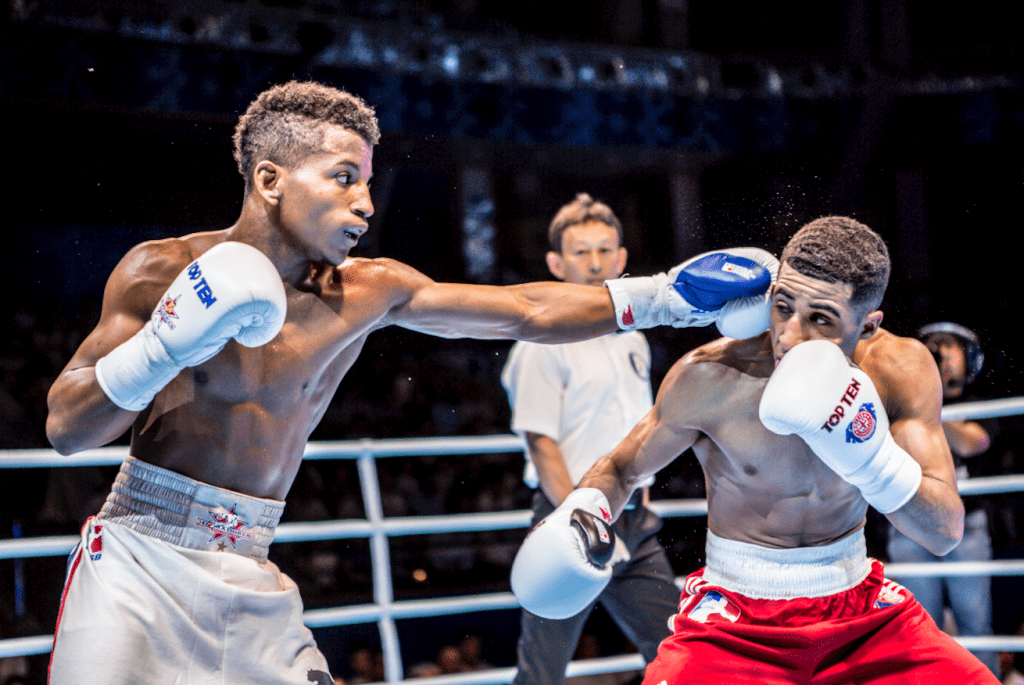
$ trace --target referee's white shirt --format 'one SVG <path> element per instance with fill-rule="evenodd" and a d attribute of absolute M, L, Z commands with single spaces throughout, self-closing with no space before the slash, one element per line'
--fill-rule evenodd
<path fill-rule="evenodd" d="M 512 412 L 512 430 L 520 435 L 530 432 L 547 436 L 557 441 L 575 486 L 598 459 L 612 450 L 651 408 L 653 403 L 650 382 L 650 349 L 641 332 L 634 332 L 608 335 L 580 342 L 552 345 L 518 341 L 511 349 L 500 379 L 508 394 Z M 527 470 L 525 479 L 531 487 L 536 487 L 536 477 L 527 451 Z"/>

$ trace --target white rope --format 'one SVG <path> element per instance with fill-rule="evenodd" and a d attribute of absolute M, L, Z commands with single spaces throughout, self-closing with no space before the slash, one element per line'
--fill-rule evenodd
<path fill-rule="evenodd" d="M 388 611 L 391 616 L 397 619 L 413 618 L 508 609 L 518 609 L 520 605 L 512 593 L 492 593 L 471 596 L 399 601 L 390 604 Z M 303 622 L 310 627 L 327 627 L 365 623 L 378 620 L 382 613 L 379 606 L 371 604 L 311 610 L 304 611 Z"/>
<path fill-rule="evenodd" d="M 708 512 L 706 500 L 688 499 L 690 500 L 664 500 L 652 501 L 649 508 L 663 518 L 697 516 L 706 515 Z"/>
<path fill-rule="evenodd" d="M 646 663 L 638 653 L 626 655 L 575 661 L 569 663 L 565 672 L 568 677 L 601 674 L 645 669 Z M 420 685 L 506 685 L 512 681 L 517 673 L 515 667 L 498 669 L 416 679 L 404 682 Z"/>
<path fill-rule="evenodd" d="M 343 441 L 324 441 L 307 443 L 303 459 L 314 460 L 343 459 L 357 459 L 367 452 L 377 458 L 405 456 L 422 456 L 522 452 L 524 448 L 523 439 L 514 435 L 498 435 L 494 436 L 461 436 L 457 437 Z M 63 456 L 51 449 L 0 450 L 0 468 L 54 468 L 84 466 L 102 466 L 119 465 L 128 456 L 128 446 L 114 446 L 90 449 L 68 456 Z"/>
<path fill-rule="evenodd" d="M 973 402 L 944 406 L 941 415 L 944 421 L 994 418 L 1024 414 L 1024 397 L 1017 397 L 995 400 L 990 400 Z"/>
<path fill-rule="evenodd" d="M 885 575 L 894 579 L 916 577 L 956 577 L 979 576 L 1019 576 L 1024 575 L 1024 560 L 996 560 L 981 562 L 975 561 L 953 562 L 940 562 L 894 563 L 885 565 Z"/>
<path fill-rule="evenodd" d="M 25 637 L 0 640 L 0 658 L 20 656 L 28 656 L 42 654 L 48 654 L 52 649 L 54 639 L 53 635 L 41 635 L 37 636 Z"/>
<path fill-rule="evenodd" d="M 972 495 L 995 494 L 1013 492 L 1024 492 L 1024 475 L 1008 475 L 1004 476 L 980 477 L 958 481 L 958 489 L 961 495 Z"/>
<path fill-rule="evenodd" d="M 472 532 L 526 528 L 532 520 L 532 512 L 528 510 L 462 514 L 442 516 L 402 517 L 383 518 L 378 526 L 386 536 Z M 375 529 L 371 521 L 360 519 L 339 520 L 280 524 L 277 528 L 274 542 L 287 543 L 319 540 L 371 538 Z M 0 559 L 68 555 L 79 540 L 79 536 L 50 536 L 33 538 L 0 540 Z M 1024 476 L 999 476 L 997 477 L 973 479 L 960 483 L 961 490 L 968 490 L 967 485 L 977 485 L 968 489 L 970 495 L 1024 491 Z M 708 514 L 706 500 L 687 499 L 683 500 L 659 500 L 651 503 L 651 509 L 663 518 L 699 516 Z M 982 575 L 1002 575 L 1001 570 L 978 572 Z"/>

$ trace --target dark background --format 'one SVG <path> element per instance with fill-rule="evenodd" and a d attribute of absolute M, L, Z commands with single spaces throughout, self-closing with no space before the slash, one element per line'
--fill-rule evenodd
<path fill-rule="evenodd" d="M 918 0 L 862 0 L 840 3 L 651 0 L 556 2 L 545 12 L 528 3 L 242 0 L 206 3 L 12 0 L 2 21 L 0 95 L 5 116 L 0 321 L 4 401 L 0 447 L 44 447 L 45 392 L 95 320 L 105 278 L 125 250 L 142 240 L 229 226 L 240 211 L 243 185 L 231 157 L 231 135 L 238 116 L 258 91 L 289 78 L 312 78 L 356 92 L 377 109 L 384 135 L 374 154 L 376 215 L 355 255 L 396 257 L 438 280 L 508 283 L 550 278 L 543 264 L 546 225 L 558 207 L 583 190 L 608 203 L 624 221 L 632 274 L 652 274 L 700 250 L 752 243 L 777 252 L 799 225 L 827 213 L 849 214 L 869 224 L 887 240 L 894 260 L 883 325 L 904 336 L 933 320 L 954 320 L 979 332 L 988 362 L 973 394 L 991 398 L 1024 395 L 1024 376 L 1019 365 L 1024 102 L 1021 89 L 1019 32 L 1004 3 L 978 2 L 944 9 Z M 392 328 L 373 335 L 313 439 L 505 433 L 509 413 L 497 378 L 509 343 L 444 341 Z M 396 491 L 392 513 L 485 510 L 493 500 L 524 508 L 529 494 L 516 481 L 521 457 L 504 457 L 390 461 L 381 468 L 382 486 Z M 507 589 L 507 566 L 482 548 L 514 550 L 523 531 L 461 540 L 395 541 L 396 593 L 409 597 Z M 63 490 L 43 470 L 1 471 L 0 536 L 9 537 L 17 520 L 29 534 L 74 532 L 91 501 L 66 501 L 74 488 L 103 493 L 110 471 L 74 470 Z M 333 544 L 334 582 L 316 586 L 307 548 L 278 551 L 279 563 L 300 581 L 308 607 L 370 601 L 365 542 Z M 361 514 L 352 464 L 304 468 L 288 504 L 291 521 Z M 437 644 L 416 637 L 429 630 L 441 645 L 472 629 L 486 633 L 486 658 L 507 666 L 517 630 L 515 612 L 434 623 L 404 622 L 403 649 L 410 663 L 435 656 Z M 27 618 L 8 606 L 14 562 L 0 562 L 2 636 L 52 631 L 62 560 L 25 560 L 35 586 Z M 466 171 L 482 172 L 493 200 L 494 264 L 480 277 L 462 255 Z M 711 331 L 650 330 L 655 387 L 681 353 L 712 338 Z M 704 522 L 699 519 L 671 521 L 662 536 L 681 574 L 699 565 Z M 390 45 L 400 57 L 388 63 L 330 58 L 330 46 L 354 26 L 364 26 L 379 56 Z M 340 673 L 352 643 L 378 641 L 373 625 L 322 631 L 318 639 Z M 655 496 L 702 496 L 699 468 L 684 457 L 663 476 Z M 677 64 L 661 85 L 629 83 L 630 65 L 646 61 Z M 467 568 L 422 561 L 429 545 L 477 549 Z M 992 473 L 1016 468 L 1017 424 L 1005 421 Z M 514 57 L 534 53 L 558 56 L 519 74 Z M 439 504 L 419 504 L 402 482 L 445 495 Z M 451 45 L 461 46 L 459 71 L 445 72 L 443 58 Z M 426 584 L 409 575 L 421 565 L 430 571 Z M 620 637 L 603 644 L 611 652 L 624 648 Z"/>

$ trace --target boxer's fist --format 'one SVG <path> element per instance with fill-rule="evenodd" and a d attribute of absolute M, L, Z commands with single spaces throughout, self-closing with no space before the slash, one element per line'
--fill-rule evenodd
<path fill-rule="evenodd" d="M 286 298 L 283 285 L 275 267 L 265 255 L 254 247 L 238 242 L 224 242 L 207 251 L 186 268 L 171 284 L 151 318 L 157 336 L 164 345 L 172 359 L 182 366 L 195 366 L 211 358 L 232 338 L 247 347 L 259 347 L 275 337 L 283 325 L 286 309 Z"/>
<path fill-rule="evenodd" d="M 628 558 L 628 554 L 623 558 L 624 546 L 617 550 L 616 537 L 611 527 L 610 507 L 604 495 L 597 489 L 586 488 L 573 491 L 560 506 L 544 519 L 528 534 L 513 563 L 511 574 L 512 589 L 523 608 L 543 618 L 562 619 L 578 614 L 591 604 L 609 583 L 613 564 Z"/>
<path fill-rule="evenodd" d="M 732 248 L 708 253 L 694 257 L 668 273 L 674 281 L 674 286 L 684 300 L 703 310 L 716 312 L 714 320 L 720 333 L 727 337 L 742 339 L 757 335 L 768 329 L 770 308 L 770 287 L 777 279 L 780 263 L 770 252 L 757 248 Z"/>
<path fill-rule="evenodd" d="M 699 255 L 679 265 L 666 274 L 640 278 L 624 278 L 605 282 L 612 297 L 619 327 L 624 330 L 664 325 L 679 327 L 704 326 L 717 322 L 721 333 L 730 337 L 750 337 L 767 329 L 768 313 L 767 291 L 778 274 L 778 261 L 768 252 L 755 248 L 734 248 Z"/>
<path fill-rule="evenodd" d="M 921 467 L 911 456 L 896 444 L 889 432 L 889 421 L 880 397 L 870 377 L 848 359 L 838 346 L 828 341 L 814 340 L 798 344 L 786 353 L 769 379 L 759 406 L 759 418 L 770 431 L 782 435 L 796 434 L 803 439 L 821 460 L 842 478 L 860 489 L 865 499 L 881 513 L 889 513 L 901 507 L 916 493 L 921 481 Z"/>
<path fill-rule="evenodd" d="M 231 338 L 248 347 L 260 346 L 274 338 L 283 326 L 286 310 L 286 296 L 279 274 L 268 258 L 255 248 L 239 242 L 225 242 L 207 251 L 182 271 L 161 298 L 150 319 L 137 334 L 102 358 L 96 364 L 97 379 L 105 394 L 119 407 L 133 411 L 142 410 L 164 386 L 186 367 L 199 365 L 214 356 Z"/>

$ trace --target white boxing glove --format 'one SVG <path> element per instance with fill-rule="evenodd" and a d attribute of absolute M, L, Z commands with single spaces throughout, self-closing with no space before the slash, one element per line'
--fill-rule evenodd
<path fill-rule="evenodd" d="M 593 488 L 575 489 L 557 508 L 530 531 L 515 558 L 511 572 L 511 588 L 523 608 L 542 618 L 561 619 L 576 615 L 588 607 L 600 594 L 610 581 L 613 565 L 629 557 L 624 545 L 617 549 L 615 534 L 612 530 L 610 508 L 607 500 L 601 491 Z"/>
<path fill-rule="evenodd" d="M 883 514 L 891 513 L 906 504 L 917 492 L 922 478 L 921 466 L 894 441 L 889 431 L 889 421 L 878 392 L 867 374 L 851 362 L 837 345 L 822 339 L 799 343 L 785 354 L 768 381 L 759 406 L 759 418 L 770 431 L 782 435 L 796 434 L 804 440 L 821 460 L 842 478 L 860 489 L 866 501 Z"/>
<path fill-rule="evenodd" d="M 97 379 L 104 392 L 117 406 L 130 411 L 140 411 L 150 403 L 156 394 L 184 368 L 201 364 L 216 355 L 232 337 L 247 348 L 261 346 L 275 337 L 283 325 L 286 312 L 286 297 L 283 284 L 275 267 L 265 255 L 254 247 L 238 242 L 224 242 L 208 250 L 179 274 L 162 297 L 150 319 L 138 333 L 99 360 L 95 367 Z"/>
<path fill-rule="evenodd" d="M 624 331 L 663 325 L 678 327 L 706 326 L 718 322 L 720 332 L 731 337 L 750 337 L 766 330 L 768 323 L 768 292 L 778 273 L 778 261 L 769 252 L 756 248 L 733 248 L 702 254 L 692 258 L 674 268 L 667 274 L 662 273 L 650 277 L 622 278 L 605 282 L 613 301 L 618 325 Z"/>

